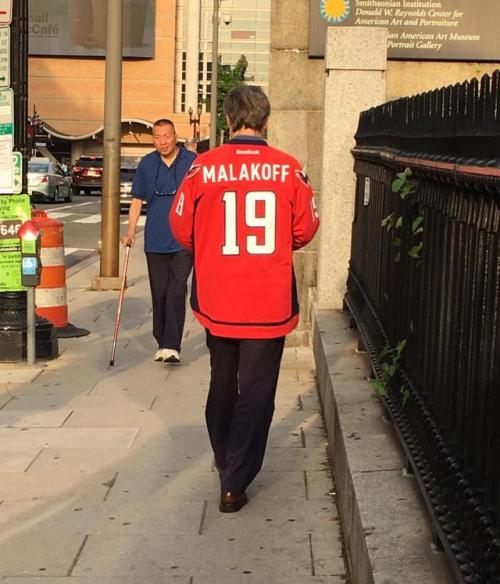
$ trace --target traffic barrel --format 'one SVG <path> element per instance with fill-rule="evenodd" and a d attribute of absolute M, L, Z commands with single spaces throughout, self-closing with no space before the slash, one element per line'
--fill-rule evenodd
<path fill-rule="evenodd" d="M 65 256 L 64 251 L 64 225 L 61 221 L 48 217 L 46 212 L 38 209 L 32 209 L 32 220 L 41 231 L 40 248 L 41 275 L 40 282 L 35 291 L 36 313 L 54 324 L 58 337 L 77 337 L 89 334 L 88 330 L 79 328 L 69 323 L 67 297 Z"/>

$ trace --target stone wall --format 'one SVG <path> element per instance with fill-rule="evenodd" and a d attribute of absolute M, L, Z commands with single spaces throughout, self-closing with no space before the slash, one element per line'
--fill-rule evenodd
<path fill-rule="evenodd" d="M 324 59 L 309 59 L 308 54 L 310 0 L 294 0 L 292 10 L 290 0 L 273 0 L 271 19 L 271 56 L 269 90 L 272 108 L 268 137 L 271 144 L 295 155 L 306 168 L 317 196 L 321 213 L 322 198 L 329 195 L 321 191 L 324 95 L 326 76 Z M 385 75 L 386 89 L 386 100 L 414 94 L 482 75 L 500 67 L 499 63 L 483 63 L 417 62 L 389 61 Z M 302 309 L 301 323 L 295 336 L 290 342 L 309 342 L 308 330 L 310 323 L 311 289 L 316 286 L 319 236 L 307 249 L 296 253 L 295 265 Z M 349 103 L 349 95 L 345 94 L 345 103 Z"/>

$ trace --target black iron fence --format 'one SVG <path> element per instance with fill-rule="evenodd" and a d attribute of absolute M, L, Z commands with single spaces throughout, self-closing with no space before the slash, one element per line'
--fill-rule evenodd
<path fill-rule="evenodd" d="M 500 131 L 500 71 L 488 77 L 386 104 L 361 114 L 354 152 L 357 189 L 351 258 L 346 303 L 354 317 L 370 353 L 377 376 L 374 386 L 382 395 L 406 449 L 430 511 L 438 535 L 450 558 L 459 582 L 483 584 L 500 583 Z"/>

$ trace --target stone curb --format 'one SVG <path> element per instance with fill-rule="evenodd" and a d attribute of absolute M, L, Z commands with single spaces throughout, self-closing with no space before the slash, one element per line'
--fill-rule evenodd
<path fill-rule="evenodd" d="M 454 582 L 445 554 L 433 551 L 430 520 L 414 478 L 404 472 L 406 461 L 390 422 L 385 421 L 381 402 L 373 394 L 370 382 L 370 365 L 367 357 L 357 351 L 358 341 L 356 331 L 349 330 L 349 320 L 347 315 L 338 310 L 316 310 L 314 314 L 313 348 L 316 364 L 320 399 L 324 415 L 334 476 L 336 482 L 337 502 L 353 584 L 450 584 Z"/>

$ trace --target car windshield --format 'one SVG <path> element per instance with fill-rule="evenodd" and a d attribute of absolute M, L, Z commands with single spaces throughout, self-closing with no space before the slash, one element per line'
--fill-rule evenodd
<path fill-rule="evenodd" d="M 95 167 L 100 168 L 104 165 L 102 159 L 95 158 L 81 158 L 77 161 L 76 166 L 86 168 Z"/>
<path fill-rule="evenodd" d="M 126 169 L 122 168 L 120 172 L 121 173 L 121 177 L 120 177 L 122 182 L 132 182 L 134 177 L 135 172 L 135 168 L 128 168 Z"/>
<path fill-rule="evenodd" d="M 48 173 L 49 169 L 49 165 L 46 163 L 33 162 L 29 162 L 28 165 L 28 172 L 33 173 Z"/>

